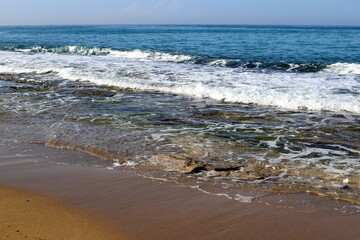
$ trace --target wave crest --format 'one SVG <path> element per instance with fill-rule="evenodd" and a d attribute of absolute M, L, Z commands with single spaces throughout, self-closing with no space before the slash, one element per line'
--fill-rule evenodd
<path fill-rule="evenodd" d="M 14 49 L 12 50 L 23 52 L 45 53 L 69 54 L 86 55 L 94 55 L 99 56 L 104 55 L 108 55 L 112 50 L 108 48 L 90 48 L 82 46 L 66 46 L 50 48 L 46 47 L 36 46 L 29 49 Z"/>
<path fill-rule="evenodd" d="M 170 53 L 158 51 L 146 50 L 135 49 L 131 50 L 116 50 L 108 48 L 93 48 L 82 46 L 70 46 L 52 47 L 48 47 L 37 46 L 30 48 L 26 49 L 12 48 L 7 49 L 20 52 L 46 53 L 66 54 L 83 55 L 106 56 L 110 56 L 117 57 L 133 59 L 149 59 L 166 61 L 179 62 L 183 62 L 191 60 L 193 58 L 192 56 L 178 53 Z"/>
<path fill-rule="evenodd" d="M 243 59 L 217 58 L 204 55 L 190 55 L 179 52 L 133 49 L 117 50 L 109 48 L 103 48 L 79 46 L 73 46 L 52 47 L 34 46 L 36 47 L 21 49 L 23 48 L 9 47 L 5 48 L 10 51 L 37 53 L 44 53 L 67 54 L 76 55 L 99 56 L 107 56 L 117 58 L 161 61 L 181 63 L 187 63 L 199 65 L 208 65 L 217 67 L 232 68 L 238 68 L 258 70 L 270 70 L 292 72 L 322 72 L 340 74 L 360 74 L 360 63 L 337 63 L 333 64 L 317 63 L 298 63 L 276 62 L 243 61 Z"/>

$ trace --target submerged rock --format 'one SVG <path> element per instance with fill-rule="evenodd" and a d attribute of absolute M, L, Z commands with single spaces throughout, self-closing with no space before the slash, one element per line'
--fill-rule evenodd
<path fill-rule="evenodd" d="M 277 170 L 274 166 L 274 168 L 265 166 L 265 163 L 249 163 L 240 170 L 242 171 L 237 171 L 231 172 L 231 176 L 242 177 L 240 178 L 251 179 L 262 179 L 273 176 L 277 176 L 279 174 L 279 170 Z"/>
<path fill-rule="evenodd" d="M 220 162 L 216 163 L 208 164 L 206 167 L 207 170 L 209 170 L 221 172 L 226 172 L 235 171 L 239 170 L 242 166 L 242 165 L 234 163 L 226 162 Z"/>
<path fill-rule="evenodd" d="M 168 170 L 180 171 L 185 172 L 191 172 L 198 168 L 206 167 L 205 166 L 205 164 L 199 161 L 197 161 L 191 158 L 188 158 L 184 156 L 163 155 L 154 155 L 156 156 L 152 156 L 148 161 L 148 164 L 152 166 L 157 166 L 165 169 Z"/>
<path fill-rule="evenodd" d="M 85 96 L 90 96 L 107 97 L 112 97 L 117 94 L 116 93 L 116 92 L 110 90 L 102 89 L 79 89 L 74 92 L 74 93 L 78 95 Z"/>

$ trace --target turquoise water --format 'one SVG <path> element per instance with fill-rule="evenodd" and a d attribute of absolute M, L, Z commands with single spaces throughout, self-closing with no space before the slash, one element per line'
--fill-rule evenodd
<path fill-rule="evenodd" d="M 194 181 L 215 180 L 233 187 L 248 186 L 286 191 L 307 191 L 359 203 L 360 164 L 360 27 L 251 26 L 181 25 L 109 25 L 105 26 L 54 26 L 0 27 L 0 120 L 5 127 L 1 128 L 2 139 L 40 143 L 55 147 L 83 151 L 115 162 L 117 167 L 133 167 L 140 169 L 172 172 L 171 177 L 184 178 L 194 177 Z"/>

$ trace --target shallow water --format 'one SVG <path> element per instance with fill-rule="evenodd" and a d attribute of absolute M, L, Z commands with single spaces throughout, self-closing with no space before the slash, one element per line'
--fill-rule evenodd
<path fill-rule="evenodd" d="M 358 36 L 360 32 L 358 28 L 285 27 L 205 26 L 90 26 L 86 27 L 0 27 L 1 38 L 0 45 L 0 117 L 2 139 L 45 144 L 52 147 L 81 151 L 115 162 L 115 167 L 136 168 L 158 178 L 174 179 L 178 182 L 213 182 L 227 189 L 253 189 L 270 192 L 307 192 L 359 203 L 360 167 L 360 73 Z M 192 46 L 184 34 L 193 38 Z M 235 41 L 224 41 L 230 36 Z"/>

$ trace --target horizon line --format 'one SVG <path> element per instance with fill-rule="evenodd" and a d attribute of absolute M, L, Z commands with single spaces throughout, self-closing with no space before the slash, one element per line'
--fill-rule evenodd
<path fill-rule="evenodd" d="M 117 26 L 125 25 L 129 26 L 133 25 L 141 25 L 148 26 L 152 25 L 175 26 L 192 26 L 196 25 L 205 26 L 293 26 L 300 27 L 304 26 L 311 27 L 360 27 L 360 25 L 352 24 L 340 24 L 336 25 L 332 24 L 251 24 L 229 23 L 222 23 L 224 24 L 218 23 L 188 23 L 184 24 L 180 23 L 128 23 L 101 23 L 93 24 L 3 24 L 5 25 L 0 24 L 0 27 L 25 27 L 48 26 L 114 26 L 119 25 Z"/>

